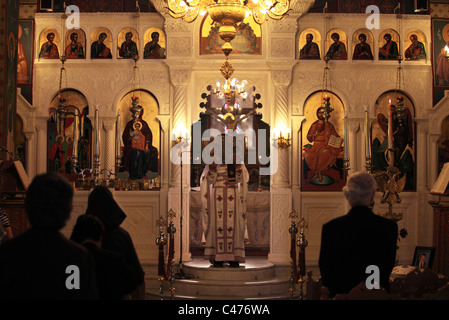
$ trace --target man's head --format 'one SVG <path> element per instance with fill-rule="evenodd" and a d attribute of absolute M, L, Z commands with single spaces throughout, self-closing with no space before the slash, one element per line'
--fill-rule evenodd
<path fill-rule="evenodd" d="M 332 33 L 331 38 L 333 40 L 335 41 L 333 42 L 338 42 L 340 38 L 340 35 L 337 33 Z"/>
<path fill-rule="evenodd" d="M 343 192 L 351 207 L 362 206 L 369 206 L 374 197 L 375 193 L 377 189 L 377 185 L 374 178 L 371 174 L 364 172 L 359 172 L 350 176 L 345 187 L 343 188 Z"/>
<path fill-rule="evenodd" d="M 157 32 L 153 32 L 151 35 L 152 40 L 156 42 L 160 41 L 159 40 L 159 33 Z"/>
<path fill-rule="evenodd" d="M 367 39 L 366 35 L 362 33 L 363 34 L 360 34 L 358 38 L 361 43 L 365 43 Z"/>
<path fill-rule="evenodd" d="M 326 108 L 324 107 L 319 107 L 317 110 L 316 114 L 318 119 L 321 120 L 325 120 L 326 110 Z"/>
<path fill-rule="evenodd" d="M 125 36 L 125 38 L 127 41 L 131 41 L 131 40 L 133 36 L 132 32 L 127 32 Z"/>
<path fill-rule="evenodd" d="M 412 43 L 416 43 L 418 42 L 418 38 L 417 35 L 413 34 L 410 36 L 410 40 Z"/>
<path fill-rule="evenodd" d="M 44 173 L 46 174 L 37 175 L 33 180 L 27 190 L 25 198 L 25 207 L 28 218 L 32 227 L 36 229 L 58 230 L 65 226 L 66 222 L 70 216 L 72 209 L 73 194 L 74 192 L 72 187 L 65 177 L 57 173 Z"/>
<path fill-rule="evenodd" d="M 387 43 L 391 41 L 392 37 L 391 38 L 391 34 L 388 33 L 384 35 L 384 39 Z"/>
<path fill-rule="evenodd" d="M 310 33 L 309 32 L 306 36 L 306 41 L 307 43 L 311 43 L 313 39 L 313 35 Z"/>
<path fill-rule="evenodd" d="M 51 42 L 54 40 L 55 34 L 52 32 L 51 32 L 47 34 L 47 39 Z"/>
<path fill-rule="evenodd" d="M 102 42 L 100 43 L 105 42 L 103 41 L 107 38 L 107 34 L 103 32 L 103 34 L 102 32 L 99 36 L 99 42 Z"/>
<path fill-rule="evenodd" d="M 74 42 L 76 42 L 78 39 L 78 34 L 75 32 L 70 35 L 70 39 Z"/>

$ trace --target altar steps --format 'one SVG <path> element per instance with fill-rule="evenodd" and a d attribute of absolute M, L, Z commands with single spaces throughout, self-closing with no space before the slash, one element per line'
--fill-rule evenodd
<path fill-rule="evenodd" d="M 219 268 L 211 266 L 209 262 L 200 257 L 183 264 L 182 274 L 186 276 L 185 278 L 179 278 L 180 272 L 177 274 L 178 278 L 174 281 L 174 299 L 193 300 L 277 300 L 279 299 L 286 300 L 290 299 L 290 277 L 286 275 L 276 275 L 276 270 L 274 265 L 265 258 L 259 257 L 248 257 L 245 263 L 240 264 L 239 268 L 233 268 L 226 265 Z M 165 287 L 165 292 L 164 296 L 169 297 L 170 293 L 169 288 Z"/>

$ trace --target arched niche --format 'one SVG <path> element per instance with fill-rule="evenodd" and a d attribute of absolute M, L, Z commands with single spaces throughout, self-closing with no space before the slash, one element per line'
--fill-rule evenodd
<path fill-rule="evenodd" d="M 161 127 L 157 117 L 159 113 L 159 105 L 157 100 L 152 93 L 146 90 L 141 89 L 128 92 L 121 98 L 117 107 L 117 112 L 120 111 L 120 128 L 121 166 L 119 170 L 119 178 L 125 180 L 129 179 L 134 180 L 146 180 L 153 179 L 160 175 L 160 169 L 161 131 Z M 141 107 L 141 119 L 133 119 L 133 100 L 135 105 Z M 145 149 L 147 140 L 150 144 L 148 147 L 148 153 Z M 136 122 L 140 122 L 140 128 L 135 125 Z M 146 132 L 148 128 L 152 133 Z M 142 164 L 146 161 L 146 165 Z"/>
<path fill-rule="evenodd" d="M 354 32 L 352 39 L 352 56 L 353 60 L 373 60 L 374 56 L 373 50 L 374 46 L 374 38 L 372 34 L 369 30 L 365 28 L 361 28 Z M 362 43 L 363 38 L 366 40 Z"/>
<path fill-rule="evenodd" d="M 413 61 L 420 60 L 425 60 L 427 55 L 426 36 L 421 30 L 417 29 L 413 29 L 408 32 L 404 41 L 404 49 L 405 47 L 404 55 L 404 59 Z M 412 43 L 412 37 L 416 37 L 417 44 Z"/>
<path fill-rule="evenodd" d="M 301 191 L 340 191 L 346 183 L 346 177 L 343 167 L 343 160 L 345 143 L 344 139 L 344 122 L 345 108 L 341 99 L 334 92 L 328 92 L 324 96 L 322 91 L 318 91 L 311 94 L 306 100 L 304 106 L 304 113 L 305 119 L 302 124 L 301 138 L 302 144 L 301 169 Z M 319 110 L 325 107 L 325 97 L 329 98 L 329 106 L 331 110 L 327 121 L 325 121 L 326 114 L 319 114 Z"/>
<path fill-rule="evenodd" d="M 117 40 L 118 54 L 117 58 L 122 59 L 132 59 L 135 55 L 139 56 L 139 34 L 134 28 L 128 27 L 121 30 L 118 35 Z M 125 42 L 128 40 L 126 38 L 127 34 L 131 34 L 132 36 L 129 42 Z"/>
<path fill-rule="evenodd" d="M 400 46 L 400 37 L 398 32 L 393 29 L 389 28 L 381 31 L 379 35 L 378 44 L 379 52 L 378 54 L 379 60 L 397 60 L 399 54 L 401 54 L 399 50 Z M 385 38 L 389 35 L 391 36 L 391 44 L 388 44 Z M 386 51 L 388 48 L 388 52 Z"/>
<path fill-rule="evenodd" d="M 143 55 L 144 59 L 166 59 L 166 38 L 165 34 L 161 29 L 157 28 L 150 28 L 145 31 L 144 37 L 144 51 Z M 157 38 L 157 42 L 154 40 Z"/>
<path fill-rule="evenodd" d="M 46 28 L 40 33 L 39 38 L 39 53 L 38 55 L 39 59 L 59 59 L 60 55 L 61 45 L 61 36 L 55 28 Z"/>
<path fill-rule="evenodd" d="M 55 95 L 52 100 L 49 109 L 50 118 L 47 122 L 47 172 L 58 172 L 64 175 L 72 182 L 76 177 L 72 174 L 72 159 L 74 134 L 75 130 L 74 121 L 74 116 L 77 111 L 79 118 L 79 142 L 77 147 L 78 155 L 78 163 L 77 167 L 80 169 L 92 168 L 92 156 L 91 152 L 92 138 L 92 122 L 89 117 L 89 106 L 86 98 L 82 93 L 77 90 L 68 88 L 62 90 L 59 94 Z"/>
<path fill-rule="evenodd" d="M 325 43 L 326 50 L 326 56 L 333 60 L 346 60 L 348 55 L 347 50 L 348 50 L 347 43 L 347 35 L 343 30 L 338 28 L 333 29 L 329 30 L 326 36 L 326 45 Z M 337 48 L 336 41 L 332 38 L 334 34 L 337 35 L 339 44 Z"/>
<path fill-rule="evenodd" d="M 301 32 L 298 42 L 299 54 L 299 59 L 307 59 L 318 60 L 320 59 L 322 50 L 321 45 L 321 34 L 316 29 L 312 28 L 307 28 Z M 307 43 L 307 37 L 311 37 L 308 35 L 312 35 L 311 42 Z M 318 48 L 317 50 L 314 48 Z"/>
<path fill-rule="evenodd" d="M 104 58 L 108 59 L 112 58 L 113 38 L 111 31 L 109 29 L 101 27 L 96 29 L 91 33 L 90 40 L 91 51 L 90 56 L 91 54 L 91 59 L 104 59 Z"/>
<path fill-rule="evenodd" d="M 64 52 L 66 59 L 86 59 L 86 37 L 85 32 L 81 29 L 72 29 L 66 32 L 65 38 L 65 42 L 66 46 Z"/>
<path fill-rule="evenodd" d="M 257 24 L 250 15 L 243 20 L 243 22 L 236 26 L 236 34 L 234 39 L 230 42 L 233 48 L 232 54 L 249 54 L 258 55 L 262 54 L 262 43 L 261 26 Z M 218 33 L 219 27 L 213 24 L 212 20 L 207 13 L 204 17 L 201 23 L 200 30 L 200 55 L 217 54 L 223 55 L 221 48 L 224 42 L 220 37 Z"/>
<path fill-rule="evenodd" d="M 393 124 L 393 133 L 392 141 L 394 152 L 394 166 L 401 171 L 401 176 L 407 175 L 404 191 L 411 191 L 416 190 L 416 139 L 415 108 L 413 103 L 405 92 L 389 91 L 380 95 L 376 101 L 375 108 L 376 121 L 374 121 L 371 128 L 372 150 L 372 158 L 373 172 L 381 171 L 385 171 L 389 164 L 390 156 L 388 150 L 388 126 L 390 122 L 390 108 L 391 110 L 391 117 Z M 403 97 L 403 104 L 404 108 L 402 111 L 397 107 L 400 105 L 399 98 Z"/>

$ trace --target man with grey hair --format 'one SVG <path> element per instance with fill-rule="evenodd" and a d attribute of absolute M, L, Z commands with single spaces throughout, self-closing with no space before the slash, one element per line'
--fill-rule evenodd
<path fill-rule="evenodd" d="M 374 177 L 366 172 L 360 172 L 352 175 L 348 180 L 343 192 L 351 207 L 350 211 L 345 215 L 334 219 L 324 224 L 322 228 L 321 247 L 319 259 L 319 264 L 323 285 L 329 289 L 329 293 L 331 298 L 338 294 L 347 294 L 353 288 L 362 283 L 366 283 L 367 278 L 373 273 L 367 271 L 367 267 L 373 265 L 379 268 L 378 284 L 389 292 L 389 277 L 394 266 L 396 255 L 398 232 L 397 223 L 373 213 L 369 207 L 374 197 L 377 187 Z"/>

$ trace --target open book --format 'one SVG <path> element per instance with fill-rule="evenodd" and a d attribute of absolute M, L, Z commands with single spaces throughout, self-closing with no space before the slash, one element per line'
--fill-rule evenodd
<path fill-rule="evenodd" d="M 431 194 L 440 195 L 447 194 L 446 191 L 449 181 L 449 162 L 445 163 L 437 179 L 430 192 Z"/>
<path fill-rule="evenodd" d="M 331 135 L 328 142 L 328 145 L 332 147 L 339 148 L 340 148 L 343 142 L 343 138 L 342 137 L 338 137 L 333 135 Z"/>

